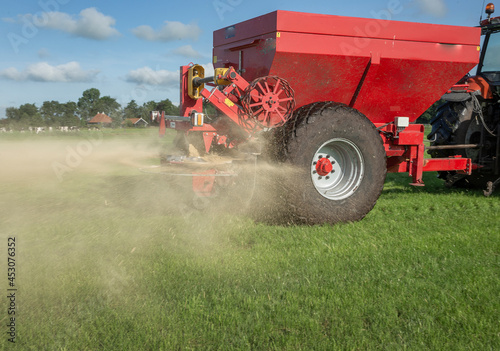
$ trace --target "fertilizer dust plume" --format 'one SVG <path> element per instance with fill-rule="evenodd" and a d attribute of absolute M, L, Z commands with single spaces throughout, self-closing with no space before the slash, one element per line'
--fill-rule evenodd
<path fill-rule="evenodd" d="M 2 165 L 0 180 L 3 191 L 1 210 L 6 220 L 3 224 L 15 230 L 17 226 L 37 226 L 44 223 L 47 216 L 54 217 L 60 212 L 74 211 L 69 217 L 80 218 L 89 216 L 100 209 L 133 210 L 135 216 L 165 216 L 165 222 L 175 218 L 189 222 L 210 223 L 218 220 L 221 216 L 234 215 L 266 220 L 278 218 L 285 215 L 280 209 L 281 196 L 274 187 L 291 174 L 291 170 L 282 165 L 276 166 L 260 161 L 256 157 L 237 158 L 230 163 L 226 157 L 211 155 L 202 155 L 203 163 L 193 163 L 160 165 L 160 150 L 166 147 L 157 139 L 113 139 L 107 140 L 97 134 L 82 139 L 54 140 L 46 138 L 0 141 L 0 158 Z M 216 183 L 210 193 L 202 196 L 193 189 L 193 181 L 200 180 Z M 71 220 L 65 217 L 68 221 L 71 228 Z"/>
<path fill-rule="evenodd" d="M 160 150 L 164 147 L 157 139 L 107 140 L 97 136 L 86 138 L 64 140 L 45 137 L 19 140 L 0 140 L 0 158 L 2 165 L 0 176 L 0 211 L 2 215 L 0 230 L 3 236 L 15 236 L 19 242 L 20 262 L 24 289 L 32 292 L 32 298 L 25 300 L 26 308 L 32 303 L 34 309 L 48 299 L 57 300 L 56 291 L 46 287 L 56 286 L 76 293 L 90 283 L 96 286 L 106 298 L 119 299 L 138 289 L 133 283 L 137 278 L 130 274 L 135 257 L 147 257 L 150 251 L 160 249 L 166 254 L 200 255 L 204 252 L 209 256 L 226 244 L 229 236 L 239 241 L 242 226 L 252 220 L 254 213 L 277 217 L 280 207 L 273 207 L 279 197 L 272 189 L 265 187 L 266 179 L 273 183 L 283 175 L 283 168 L 260 164 L 254 160 L 224 164 L 223 157 L 204 155 L 208 162 L 197 168 L 192 165 L 160 165 Z M 206 197 L 197 196 L 193 190 L 193 177 L 189 174 L 210 171 L 212 164 L 224 177 L 217 177 L 213 194 Z"/>

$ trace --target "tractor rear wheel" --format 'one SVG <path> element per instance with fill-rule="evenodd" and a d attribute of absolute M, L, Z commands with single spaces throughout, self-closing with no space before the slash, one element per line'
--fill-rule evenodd
<path fill-rule="evenodd" d="M 360 112 L 345 105 L 331 102 L 323 102 L 305 106 L 297 111 L 275 140 L 283 143 L 281 156 L 287 164 L 293 167 L 293 172 L 287 181 L 286 198 L 296 222 L 315 224 L 356 221 L 362 219 L 374 206 L 383 189 L 386 173 L 385 150 L 380 136 L 374 125 Z"/>
<path fill-rule="evenodd" d="M 460 102 L 447 102 L 439 108 L 435 119 L 431 120 L 432 127 L 432 131 L 428 138 L 432 140 L 431 146 L 444 145 L 480 144 L 481 138 L 482 125 L 478 117 L 477 113 L 474 112 L 472 100 Z M 452 171 L 439 172 L 439 177 L 445 180 L 448 186 L 452 186 L 462 188 L 485 188 L 488 181 L 497 179 L 491 175 L 485 174 L 479 171 L 474 171 L 472 175 L 462 175 Z M 473 163 L 478 163 L 480 153 L 479 149 L 451 149 L 439 150 L 431 150 L 431 157 L 436 158 L 444 158 L 457 155 L 471 159 Z"/>

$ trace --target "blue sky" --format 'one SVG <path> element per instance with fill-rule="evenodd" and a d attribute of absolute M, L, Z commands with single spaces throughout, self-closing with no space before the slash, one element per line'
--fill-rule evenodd
<path fill-rule="evenodd" d="M 212 31 L 279 9 L 284 10 L 373 18 L 394 8 L 391 16 L 393 20 L 472 26 L 476 26 L 482 11 L 483 0 L 379 0 L 337 1 L 291 0 L 281 1 L 259 0 L 223 0 L 189 1 L 133 0 L 109 1 L 86 0 L 25 0 L 4 2 L 0 19 L 0 45 L 2 52 L 0 63 L 0 118 L 4 117 L 6 107 L 12 106 L 17 107 L 24 103 L 36 103 L 38 107 L 46 100 L 56 100 L 60 102 L 77 101 L 85 89 L 98 88 L 102 94 L 116 98 L 124 107 L 132 98 L 141 104 L 146 101 L 168 98 L 177 104 L 179 99 L 178 84 L 178 66 L 193 62 L 209 65 L 211 61 Z"/>

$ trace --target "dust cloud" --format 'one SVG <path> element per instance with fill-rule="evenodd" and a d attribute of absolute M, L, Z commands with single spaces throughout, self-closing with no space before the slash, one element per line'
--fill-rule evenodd
<path fill-rule="evenodd" d="M 227 156 L 205 155 L 200 158 L 203 162 L 184 162 L 180 164 L 160 164 L 160 151 L 166 147 L 157 139 L 105 139 L 96 133 L 87 137 L 55 140 L 47 138 L 0 140 L 0 160 L 1 164 L 0 183 L 4 193 L 1 210 L 7 218 L 15 218 L 22 213 L 20 222 L 25 222 L 26 209 L 43 199 L 47 210 L 63 196 L 65 202 L 73 198 L 75 202 L 100 205 L 133 208 L 140 212 L 171 215 L 207 217 L 209 221 L 221 215 L 231 214 L 252 216 L 264 208 L 266 213 L 272 210 L 265 205 L 273 203 L 281 196 L 273 186 L 293 173 L 292 169 L 282 164 L 277 166 L 261 161 L 255 156 L 247 155 Z M 37 221 L 38 215 L 33 212 L 30 218 Z M 79 211 L 86 210 L 84 205 Z"/>
<path fill-rule="evenodd" d="M 229 241 L 242 239 L 241 228 L 251 226 L 257 215 L 281 217 L 279 206 L 274 205 L 281 196 L 266 184 L 275 184 L 277 179 L 283 176 L 284 168 L 260 163 L 254 158 L 239 159 L 235 162 L 225 162 L 224 158 L 214 156 L 205 158 L 210 162 L 202 164 L 161 165 L 159 154 L 164 145 L 156 138 L 122 139 L 91 135 L 79 137 L 57 139 L 46 137 L 0 140 L 0 212 L 1 216 L 0 229 L 1 240 L 14 236 L 19 241 L 20 282 L 25 290 L 33 292 L 32 297 L 25 302 L 25 308 L 42 305 L 47 298 L 59 299 L 47 286 L 56 286 L 77 296 L 89 284 L 99 290 L 105 298 L 118 303 L 138 289 L 133 264 L 139 258 L 148 259 L 148 252 L 160 250 L 166 254 L 202 255 L 218 249 Z M 193 191 L 193 179 L 216 183 L 209 196 L 200 196 Z M 202 173 L 214 175 L 206 177 Z"/>
<path fill-rule="evenodd" d="M 59 196 L 63 194 L 67 200 L 74 196 L 75 201 L 91 203 L 98 197 L 107 206 L 123 206 L 141 211 L 145 209 L 172 214 L 177 210 L 181 216 L 184 211 L 211 218 L 229 212 L 236 214 L 250 214 L 252 199 L 266 195 L 267 199 L 260 198 L 257 208 L 278 196 L 263 186 L 291 171 L 258 162 L 256 158 L 236 157 L 235 162 L 231 162 L 231 158 L 210 155 L 203 157 L 204 163 L 193 163 L 160 165 L 160 150 L 162 146 L 158 140 L 111 139 L 105 140 L 101 137 L 93 135 L 79 139 L 59 140 L 44 138 L 0 141 L 0 157 L 1 165 L 0 180 L 4 193 L 2 211 L 9 218 L 15 217 L 41 197 L 45 197 L 46 209 Z M 38 215 L 34 212 L 30 218 L 37 219 Z M 25 194 L 20 198 L 15 190 Z M 11 195 L 7 204 L 6 199 Z"/>

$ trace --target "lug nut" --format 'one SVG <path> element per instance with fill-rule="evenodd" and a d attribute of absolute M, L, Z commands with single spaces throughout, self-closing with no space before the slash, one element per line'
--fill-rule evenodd
<path fill-rule="evenodd" d="M 326 155 L 326 158 L 329 159 L 330 157 L 330 155 Z"/>
<path fill-rule="evenodd" d="M 317 173 L 314 169 L 312 173 L 315 174 Z"/>
<path fill-rule="evenodd" d="M 320 176 L 319 175 L 318 180 L 321 180 L 323 178 Z"/>
<path fill-rule="evenodd" d="M 324 156 L 320 155 L 319 154 L 318 159 L 320 159 Z"/>
<path fill-rule="evenodd" d="M 318 163 L 315 161 L 314 160 L 313 165 L 316 165 Z"/>
<path fill-rule="evenodd" d="M 326 181 L 327 180 L 331 178 L 328 176 L 325 177 Z"/>

